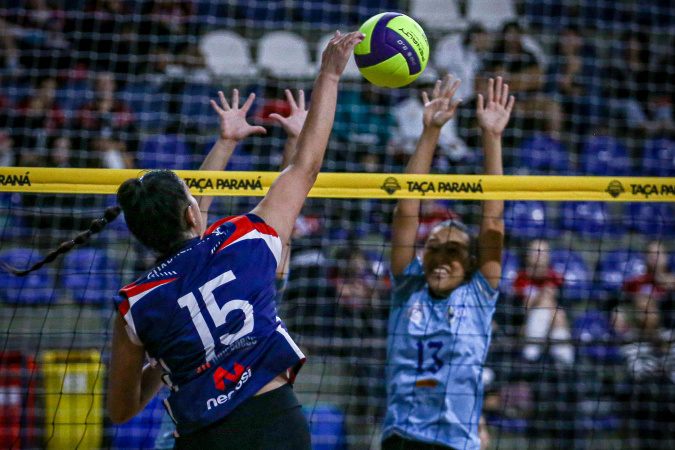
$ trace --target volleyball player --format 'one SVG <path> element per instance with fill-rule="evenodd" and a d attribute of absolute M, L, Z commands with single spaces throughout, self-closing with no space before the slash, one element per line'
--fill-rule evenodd
<path fill-rule="evenodd" d="M 283 247 L 288 240 L 297 216 L 320 170 L 334 118 L 339 79 L 354 48 L 365 37 L 360 31 L 342 35 L 337 32 L 323 53 L 321 67 L 312 92 L 312 104 L 297 142 L 297 149 L 288 166 L 276 179 L 266 195 L 250 213 L 218 221 L 206 230 L 205 223 L 211 197 L 194 198 L 185 183 L 172 171 L 151 171 L 141 177 L 125 181 L 118 190 L 117 199 L 130 230 L 139 241 L 161 255 L 156 267 L 121 291 L 122 300 L 114 325 L 108 388 L 108 412 L 113 423 L 123 423 L 138 414 L 156 394 L 164 382 L 172 388 L 165 405 L 176 423 L 176 449 L 311 449 L 309 427 L 291 387 L 294 377 L 305 358 L 276 314 L 274 282 Z M 87 240 L 120 214 L 119 208 L 111 207 L 88 230 L 49 253 L 45 259 L 26 270 L 9 269 L 17 275 L 25 275 Z M 208 155 L 201 169 L 222 168 L 226 153 L 235 147 L 232 142 Z M 242 126 L 243 134 L 231 138 L 238 139 L 262 130 Z M 239 113 L 239 126 L 245 119 L 246 103 Z M 146 352 L 152 362 L 145 366 Z M 221 95 L 224 109 L 229 107 Z"/>
<path fill-rule="evenodd" d="M 283 117 L 277 114 L 271 114 L 270 118 L 280 123 L 286 131 L 288 136 L 284 150 L 280 171 L 284 170 L 293 158 L 297 149 L 297 140 L 302 129 L 307 115 L 304 90 L 299 90 L 297 102 L 289 90 L 285 90 L 291 111 L 288 117 Z M 223 140 L 227 141 L 229 136 L 246 135 L 246 130 L 263 132 L 259 129 L 253 130 L 247 122 L 238 120 L 238 92 L 234 89 L 233 96 L 233 108 L 230 108 L 220 91 L 222 109 L 215 102 L 211 104 L 221 118 L 222 137 L 215 145 L 219 145 Z M 165 413 L 162 419 L 161 428 L 155 441 L 155 449 L 160 450 L 173 448 L 175 443 L 174 434 L 175 426 L 168 413 Z M 280 263 L 277 268 L 276 277 L 276 285 L 277 297 L 284 287 L 288 276 L 290 253 L 290 241 L 284 247 Z M 226 167 L 232 152 L 228 150 L 219 165 Z M 240 110 L 245 113 L 248 108 L 245 104 Z M 197 199 L 202 201 L 202 196 Z M 213 151 L 218 151 L 215 147 Z M 231 123 L 236 122 L 235 126 Z"/>
<path fill-rule="evenodd" d="M 382 448 L 386 450 L 397 449 L 480 449 L 478 430 L 482 401 L 482 367 L 486 358 L 491 336 L 491 324 L 501 272 L 501 258 L 504 232 L 503 217 L 503 200 L 485 200 L 475 254 L 469 228 L 461 222 L 454 220 L 443 222 L 433 229 L 426 241 L 421 258 L 416 257 L 415 242 L 418 227 L 420 201 L 416 199 L 401 199 L 397 204 L 393 219 L 391 256 L 392 292 L 387 358 L 387 411 L 384 423 Z M 490 80 L 486 100 L 479 94 L 477 108 L 477 119 L 482 132 L 485 174 L 502 175 L 501 135 L 508 122 L 514 101 L 508 94 L 508 87 L 499 76 L 496 81 Z M 437 82 L 430 102 L 425 92 L 424 130 L 405 171 L 410 174 L 428 174 L 441 128 L 453 116 L 460 100 L 452 100 L 459 83 L 446 76 L 444 83 Z"/>

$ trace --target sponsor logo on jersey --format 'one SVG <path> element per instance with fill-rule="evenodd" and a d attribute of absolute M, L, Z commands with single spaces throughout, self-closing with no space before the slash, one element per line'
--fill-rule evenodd
<path fill-rule="evenodd" d="M 207 400 L 206 405 L 207 409 L 210 410 L 231 400 L 233 396 L 241 389 L 252 376 L 252 372 L 250 367 L 245 368 L 236 362 L 234 368 L 234 375 L 220 366 L 213 375 L 216 388 L 222 390 L 226 390 L 225 383 L 225 379 L 235 384 L 233 388 L 228 392 L 209 399 Z"/>
<path fill-rule="evenodd" d="M 420 303 L 416 302 L 408 309 L 407 315 L 411 322 L 418 325 L 422 322 L 423 316 L 423 308 Z"/>

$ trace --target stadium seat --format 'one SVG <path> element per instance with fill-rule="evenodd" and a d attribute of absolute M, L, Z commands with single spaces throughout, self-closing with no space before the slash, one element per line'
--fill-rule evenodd
<path fill-rule="evenodd" d="M 529 169 L 529 174 L 546 175 L 564 175 L 568 173 L 569 167 L 569 153 L 562 144 L 561 142 L 545 134 L 537 134 L 524 142 L 521 146 L 519 160 L 520 166 Z"/>
<path fill-rule="evenodd" d="M 303 0 L 297 7 L 298 10 L 296 16 L 300 17 L 302 21 L 312 28 L 334 29 L 348 23 L 350 18 L 349 9 L 345 8 L 342 1 L 338 0 Z"/>
<path fill-rule="evenodd" d="M 137 155 L 138 163 L 138 167 L 142 169 L 160 169 L 183 170 L 189 170 L 193 168 L 193 159 L 190 151 L 184 139 L 177 135 L 167 135 L 161 134 L 148 137 L 141 144 Z"/>
<path fill-rule="evenodd" d="M 264 29 L 282 29 L 289 19 L 285 17 L 287 10 L 285 1 L 248 0 L 237 0 L 242 9 L 245 26 L 253 29 L 257 28 Z"/>
<path fill-rule="evenodd" d="M 227 171 L 250 171 L 254 170 L 253 160 L 252 156 L 247 153 L 243 150 L 241 145 L 238 145 L 235 149 L 229 160 L 227 165 L 224 170 Z M 206 156 L 210 152 L 217 140 L 218 139 L 212 139 L 205 143 L 202 148 L 202 155 Z"/>
<path fill-rule="evenodd" d="M 310 425 L 311 438 L 313 450 L 346 450 L 347 447 L 346 442 L 345 417 L 343 412 L 335 405 L 326 403 L 327 404 L 318 404 L 310 408 L 303 408 Z"/>
<path fill-rule="evenodd" d="M 33 305 L 49 304 L 55 299 L 53 273 L 51 267 L 44 267 L 24 277 L 17 277 L 0 269 L 0 297 L 5 302 L 10 304 Z M 26 248 L 16 248 L 0 253 L 0 262 L 5 263 L 19 269 L 25 269 L 43 259 L 43 255 L 34 249 Z"/>
<path fill-rule="evenodd" d="M 274 31 L 266 33 L 260 40 L 258 47 L 258 64 L 260 68 L 265 70 L 274 77 L 285 79 L 305 79 L 313 77 L 317 72 L 315 65 L 311 63 L 309 48 L 307 44 L 301 37 L 294 33 L 286 31 Z"/>
<path fill-rule="evenodd" d="M 108 258 L 104 249 L 86 248 L 80 248 L 70 252 L 65 255 L 60 275 L 60 284 L 72 297 L 77 303 L 94 304 L 102 304 L 111 303 L 121 285 L 120 272 L 114 260 Z"/>
<path fill-rule="evenodd" d="M 528 239 L 554 237 L 558 231 L 549 227 L 549 221 L 547 221 L 547 207 L 542 201 L 510 201 L 506 202 L 504 214 L 505 228 L 512 237 L 523 239 Z"/>
<path fill-rule="evenodd" d="M 457 2 L 454 0 L 411 0 L 410 13 L 412 18 L 420 22 L 422 26 L 426 29 L 445 32 L 464 30 L 467 26 L 466 20 L 461 16 Z"/>
<path fill-rule="evenodd" d="M 485 28 L 493 30 L 498 30 L 507 22 L 515 20 L 518 18 L 516 14 L 515 7 L 512 0 L 469 0 L 467 7 L 467 18 L 469 22 L 477 22 L 482 24 Z"/>
<path fill-rule="evenodd" d="M 552 250 L 550 263 L 551 267 L 559 273 L 563 275 L 563 284 L 561 296 L 563 301 L 568 300 L 575 301 L 589 299 L 592 289 L 592 274 L 587 265 L 579 253 L 572 250 L 567 249 L 563 250 Z"/>
<path fill-rule="evenodd" d="M 632 171 L 631 162 L 627 148 L 620 140 L 614 137 L 605 135 L 590 136 L 583 142 L 581 154 L 582 168 L 583 173 L 588 175 L 605 176 L 629 176 Z"/>
<path fill-rule="evenodd" d="M 578 343 L 578 352 L 582 355 L 596 361 L 612 361 L 617 362 L 621 360 L 621 357 L 618 346 L 613 344 L 616 337 L 605 314 L 599 311 L 589 310 L 579 315 L 574 321 L 572 325 L 572 334 L 574 341 Z"/>
<path fill-rule="evenodd" d="M 675 140 L 666 137 L 655 139 L 650 139 L 645 142 L 643 157 L 643 167 L 645 176 L 671 177 L 675 177 Z"/>
<path fill-rule="evenodd" d="M 167 101 L 168 97 L 162 90 L 160 86 L 154 84 L 143 82 L 136 82 L 134 83 L 127 83 L 124 88 L 118 92 L 119 99 L 127 103 L 133 111 L 138 124 L 144 127 L 155 129 L 159 128 L 166 124 L 168 119 Z"/>
<path fill-rule="evenodd" d="M 621 224 L 614 221 L 610 215 L 606 204 L 601 202 L 586 201 L 584 202 L 562 202 L 561 213 L 561 228 L 575 232 L 586 238 L 599 238 L 605 235 L 619 235 L 622 231 Z"/>
<path fill-rule="evenodd" d="M 596 274 L 598 287 L 607 293 L 616 292 L 621 290 L 624 282 L 629 279 L 645 273 L 646 269 L 645 263 L 641 253 L 627 250 L 615 250 L 601 254 L 597 266 Z"/>
<path fill-rule="evenodd" d="M 361 78 L 361 74 L 360 73 L 353 57 L 350 57 L 343 73 L 342 79 L 351 80 L 357 80 Z M 317 67 L 317 71 L 320 67 L 321 63 L 321 57 L 323 52 L 334 35 L 334 33 L 331 33 L 324 36 L 318 41 L 316 49 L 317 51 L 316 55 Z"/>
<path fill-rule="evenodd" d="M 217 129 L 220 125 L 220 119 L 213 109 L 210 103 L 211 99 L 217 100 L 217 91 L 223 87 L 206 84 L 194 83 L 187 83 L 180 95 L 181 101 L 180 110 L 181 120 L 185 120 L 200 130 L 206 130 Z"/>
<path fill-rule="evenodd" d="M 652 238 L 664 236 L 671 236 L 675 235 L 675 217 L 672 204 L 668 203 L 654 202 L 632 202 L 624 206 L 624 214 L 628 229 L 643 234 L 648 237 Z"/>
<path fill-rule="evenodd" d="M 513 293 L 513 283 L 517 277 L 521 264 L 517 252 L 512 250 L 504 249 L 502 253 L 502 275 L 500 281 L 499 290 L 504 293 L 509 295 Z"/>
<path fill-rule="evenodd" d="M 126 423 L 112 427 L 111 433 L 113 441 L 112 448 L 116 450 L 148 450 L 155 449 L 155 442 L 162 423 L 162 419 L 165 412 L 163 400 L 166 396 L 161 394 L 154 397 L 140 413 Z"/>
<path fill-rule="evenodd" d="M 208 69 L 216 76 L 221 76 L 234 77 L 238 78 L 257 75 L 258 71 L 252 59 L 248 41 L 232 31 L 220 30 L 207 33 L 200 41 L 199 46 L 200 51 L 205 58 Z"/>

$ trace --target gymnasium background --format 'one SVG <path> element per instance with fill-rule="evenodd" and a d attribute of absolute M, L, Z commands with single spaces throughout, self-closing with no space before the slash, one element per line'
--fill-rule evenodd
<path fill-rule="evenodd" d="M 335 30 L 354 30 L 370 16 L 387 10 L 408 13 L 426 29 L 432 52 L 426 72 L 407 89 L 379 89 L 364 81 L 351 61 L 342 80 L 335 123 L 323 170 L 329 172 L 401 174 L 421 129 L 420 92 L 448 72 L 463 79 L 458 96 L 464 100 L 455 119 L 444 128 L 432 171 L 439 174 L 480 174 L 480 145 L 475 118 L 475 97 L 487 77 L 505 73 L 518 104 L 503 140 L 506 175 L 603 176 L 604 203 L 571 192 L 556 201 L 516 200 L 506 202 L 506 246 L 503 275 L 491 349 L 484 372 L 486 391 L 483 409 L 492 435 L 490 448 L 661 449 L 675 446 L 675 285 L 668 275 L 675 270 L 674 226 L 675 156 L 673 109 L 675 45 L 675 8 L 671 2 L 652 0 L 362 0 L 2 0 L 0 10 L 0 260 L 24 267 L 98 218 L 115 197 L 62 186 L 59 193 L 37 193 L 35 168 L 196 169 L 219 134 L 217 117 L 207 102 L 221 89 L 229 97 L 233 88 L 258 94 L 249 121 L 267 127 L 268 135 L 250 137 L 237 148 L 226 170 L 251 172 L 231 179 L 251 181 L 215 200 L 210 220 L 247 211 L 259 200 L 254 189 L 259 172 L 278 170 L 285 141 L 284 131 L 268 115 L 289 113 L 283 89 L 310 89 L 324 47 Z M 82 248 L 22 280 L 0 273 L 0 448 L 154 448 L 164 412 L 157 400 L 128 425 L 112 426 L 103 412 L 113 301 L 117 288 L 132 281 L 153 263 L 153 256 L 134 242 L 121 219 Z M 384 406 L 384 364 L 387 323 L 389 226 L 394 199 L 332 198 L 309 198 L 294 231 L 289 278 L 278 299 L 281 316 L 309 358 L 295 386 L 310 420 L 316 449 L 377 449 Z M 529 286 L 517 273 L 538 263 L 531 250 L 535 238 L 547 242 L 555 294 L 553 308 L 564 334 L 528 335 L 526 323 L 535 309 L 525 301 Z M 457 217 L 474 227 L 480 220 L 479 202 L 456 199 L 477 191 L 482 179 L 474 178 L 467 186 L 423 202 L 420 244 L 436 222 Z M 432 193 L 395 175 L 382 181 L 381 193 Z M 513 180 L 504 192 L 519 192 L 519 183 Z"/>

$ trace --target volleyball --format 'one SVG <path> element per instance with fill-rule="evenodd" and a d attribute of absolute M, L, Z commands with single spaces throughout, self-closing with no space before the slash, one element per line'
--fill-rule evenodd
<path fill-rule="evenodd" d="M 390 12 L 386 12 L 373 16 L 358 29 L 367 36 L 354 50 L 355 61 L 362 75 L 370 82 L 380 87 L 396 88 L 404 86 L 412 82 L 419 77 L 426 67 L 429 55 L 429 45 L 428 40 L 421 26 L 411 18 L 403 14 Z"/>

